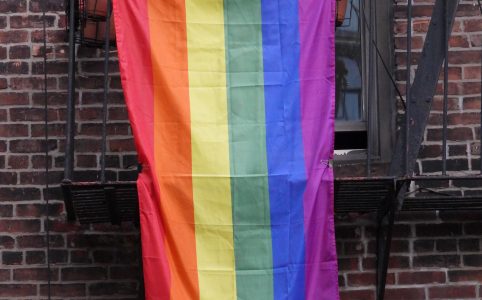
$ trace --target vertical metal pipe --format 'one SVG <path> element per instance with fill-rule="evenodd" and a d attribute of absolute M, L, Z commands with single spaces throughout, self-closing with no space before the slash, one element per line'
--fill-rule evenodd
<path fill-rule="evenodd" d="M 406 100 L 405 123 L 405 175 L 409 176 L 409 158 L 409 149 L 410 125 L 410 118 L 411 114 L 410 110 L 411 106 L 411 66 L 412 34 L 412 0 L 408 0 L 407 7 L 407 45 L 406 60 L 407 58 L 406 67 Z"/>
<path fill-rule="evenodd" d="M 480 165 L 479 167 L 481 176 L 482 174 L 482 54 L 481 52 L 480 75 L 480 111 L 479 138 L 479 161 Z M 480 6 L 479 7 L 482 15 L 482 7 Z"/>
<path fill-rule="evenodd" d="M 480 167 L 479 165 L 480 173 L 481 175 L 482 173 L 482 54 L 481 52 L 480 77 L 480 103 L 480 122 L 479 127 L 480 125 L 479 132 L 480 136 L 479 137 L 479 159 Z M 478 0 L 478 5 L 480 14 L 482 15 L 482 5 L 481 0 Z"/>
<path fill-rule="evenodd" d="M 374 0 L 374 30 L 372 31 L 375 39 L 372 39 L 373 48 L 374 70 L 374 75 L 375 85 L 374 92 L 375 106 L 376 110 L 375 111 L 374 124 L 376 125 L 375 129 L 380 129 L 380 100 L 379 102 L 380 92 L 379 70 L 380 64 L 379 66 L 379 61 L 381 58 L 381 54 L 379 57 L 379 50 L 377 46 L 378 44 L 378 9 L 377 4 L 379 0 Z M 379 155 L 380 153 L 380 139 L 378 138 L 373 139 L 378 142 L 374 145 L 376 145 L 376 150 Z M 376 136 L 379 137 L 379 130 L 375 130 Z"/>
<path fill-rule="evenodd" d="M 448 60 L 449 38 L 450 34 L 449 33 L 448 5 L 448 0 L 444 0 L 444 31 L 445 35 L 444 46 L 444 57 L 445 55 L 444 64 L 444 83 L 443 106 L 443 119 L 442 138 L 443 136 L 442 145 L 442 175 L 446 175 L 447 169 L 447 122 L 448 100 Z"/>
<path fill-rule="evenodd" d="M 372 34 L 373 30 L 373 0 L 369 0 L 369 9 L 368 24 L 370 29 L 368 33 L 368 41 L 369 45 L 367 62 L 368 64 L 368 82 L 367 105 L 366 109 L 367 115 L 367 152 L 366 169 L 366 173 L 367 177 L 371 177 L 372 140 L 372 108 L 374 89 L 374 81 L 373 74 L 374 76 L 373 48 L 373 44 L 372 42 L 373 38 Z M 365 11 L 362 12 L 365 14 Z"/>
<path fill-rule="evenodd" d="M 104 93 L 103 97 L 102 118 L 102 134 L 101 157 L 101 182 L 104 183 L 106 182 L 105 169 L 106 165 L 107 131 L 107 116 L 108 112 L 107 107 L 109 87 L 109 80 L 108 76 L 109 70 L 109 61 L 110 39 L 110 32 L 111 6 L 111 0 L 107 0 L 107 12 L 105 28 L 105 37 L 104 52 Z"/>
<path fill-rule="evenodd" d="M 75 4 L 76 0 L 69 0 L 69 47 L 68 80 L 68 92 L 66 130 L 65 162 L 64 171 L 64 181 L 68 181 L 72 180 L 74 161 L 74 149 L 75 127 L 75 29 L 75 12 L 76 8 Z M 43 50 L 47 52 L 47 49 Z"/>

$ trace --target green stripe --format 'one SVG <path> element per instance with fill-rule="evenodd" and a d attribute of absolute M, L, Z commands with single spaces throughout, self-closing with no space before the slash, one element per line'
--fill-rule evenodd
<path fill-rule="evenodd" d="M 230 159 L 233 215 L 236 270 L 236 283 L 238 299 L 261 300 L 273 299 L 272 248 L 270 218 L 270 209 L 267 172 L 266 142 L 262 40 L 261 19 L 261 0 L 224 0 L 224 6 L 225 14 L 226 56 L 228 95 L 228 108 L 230 147 Z"/>

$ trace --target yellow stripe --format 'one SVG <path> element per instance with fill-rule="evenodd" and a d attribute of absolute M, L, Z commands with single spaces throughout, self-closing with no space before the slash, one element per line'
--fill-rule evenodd
<path fill-rule="evenodd" d="M 223 0 L 186 0 L 186 9 L 191 121 L 192 165 L 197 257 L 200 295 L 200 299 L 236 299 L 235 265 L 233 235 L 230 176 L 226 78 Z"/>

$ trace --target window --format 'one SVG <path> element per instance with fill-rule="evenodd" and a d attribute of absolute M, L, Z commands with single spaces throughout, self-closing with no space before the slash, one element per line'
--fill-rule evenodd
<path fill-rule="evenodd" d="M 366 158 L 368 150 L 372 158 L 385 161 L 390 158 L 394 124 L 393 115 L 395 111 L 390 77 L 385 67 L 386 66 L 391 73 L 393 52 L 392 45 L 392 1 L 380 0 L 365 1 L 361 0 L 348 0 L 344 23 L 336 29 L 336 73 L 335 148 L 336 160 L 356 160 Z"/>

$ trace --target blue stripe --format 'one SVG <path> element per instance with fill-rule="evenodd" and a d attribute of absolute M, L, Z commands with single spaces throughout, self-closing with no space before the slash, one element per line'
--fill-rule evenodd
<path fill-rule="evenodd" d="M 263 53 L 265 97 L 266 129 L 270 206 L 272 237 L 274 299 L 305 299 L 305 249 L 303 207 L 303 195 L 306 184 L 306 180 L 303 145 L 301 130 L 301 110 L 299 72 L 300 42 L 298 22 L 298 0 L 262 0 L 262 15 Z"/>

